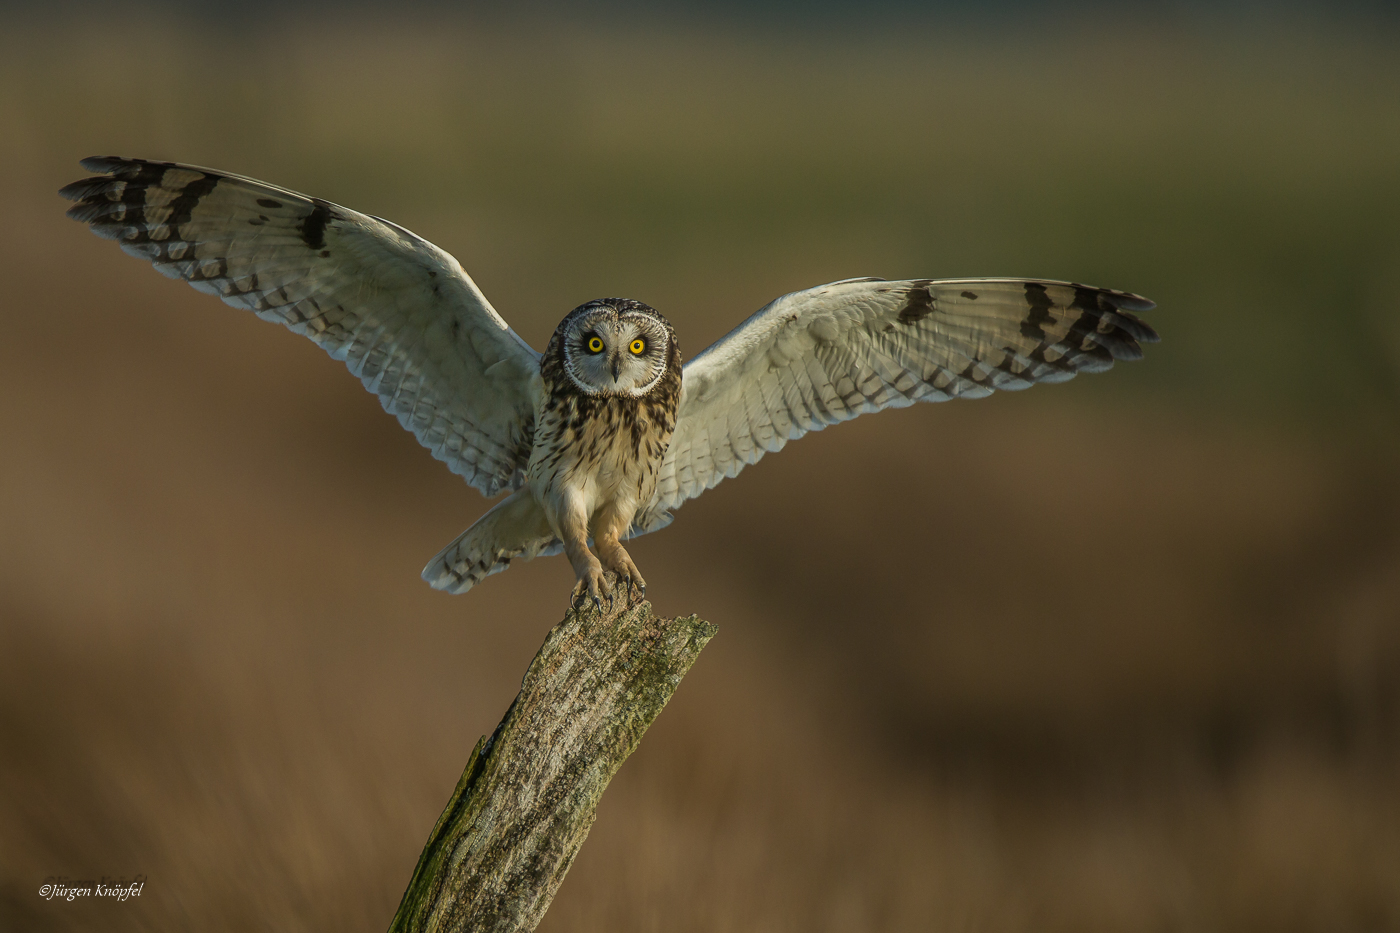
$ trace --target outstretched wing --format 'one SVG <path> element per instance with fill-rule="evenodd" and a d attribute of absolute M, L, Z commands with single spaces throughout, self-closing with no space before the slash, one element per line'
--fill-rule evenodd
<path fill-rule="evenodd" d="M 874 411 L 926 401 L 982 397 L 997 389 L 1020 390 L 1038 382 L 1061 382 L 1081 373 L 1107 370 L 1116 359 L 1139 359 L 1141 342 L 1156 342 L 1157 333 L 1130 312 L 1149 310 L 1154 303 L 1133 294 L 1061 282 L 997 279 L 888 281 L 856 278 L 786 295 L 769 304 L 685 366 L 677 425 L 660 473 L 656 497 L 633 526 L 637 535 L 669 524 L 669 511 L 804 433 Z"/>
<path fill-rule="evenodd" d="M 310 338 L 351 370 L 434 455 L 487 495 L 521 486 L 533 434 L 539 355 L 510 329 L 451 255 L 395 224 L 247 178 L 187 165 L 110 157 L 83 160 L 83 167 L 102 174 L 64 187 L 59 194 L 79 203 L 67 212 L 133 256 L 149 260 L 158 271 Z"/>

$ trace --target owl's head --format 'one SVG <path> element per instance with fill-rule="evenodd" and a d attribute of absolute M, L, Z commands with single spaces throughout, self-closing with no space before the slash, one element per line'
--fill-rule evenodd
<path fill-rule="evenodd" d="M 652 390 L 666 373 L 674 338 L 670 325 L 656 310 L 636 300 L 608 298 L 592 301 L 575 309 L 561 323 L 556 333 L 560 346 L 564 371 L 578 389 L 590 395 L 640 397 Z"/>

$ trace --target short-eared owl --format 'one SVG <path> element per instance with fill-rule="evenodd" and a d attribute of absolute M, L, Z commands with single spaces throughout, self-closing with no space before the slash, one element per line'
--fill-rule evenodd
<path fill-rule="evenodd" d="M 577 577 L 576 597 L 600 598 L 605 570 L 644 590 L 643 579 L 620 541 L 665 527 L 678 506 L 804 433 L 884 408 L 1018 389 L 1110 368 L 1115 359 L 1136 359 L 1157 334 L 1133 313 L 1154 305 L 1134 294 L 1061 282 L 1011 279 L 905 280 L 849 279 L 779 297 L 684 366 L 672 326 L 652 308 L 633 300 L 601 298 L 567 314 L 540 356 L 510 329 L 451 255 L 393 223 L 243 177 L 186 165 L 121 158 L 90 158 L 81 164 L 99 175 L 66 186 L 60 194 L 77 203 L 68 214 L 166 274 L 310 338 L 346 365 L 433 454 L 485 494 L 510 493 L 426 565 L 423 576 L 435 588 L 461 593 L 516 560 L 566 551 Z"/>

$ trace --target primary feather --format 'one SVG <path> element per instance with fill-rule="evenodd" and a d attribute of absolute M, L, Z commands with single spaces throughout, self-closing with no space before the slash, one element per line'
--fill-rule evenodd
<path fill-rule="evenodd" d="M 1017 390 L 1109 368 L 1116 359 L 1139 359 L 1141 342 L 1156 342 L 1157 334 L 1131 312 L 1152 309 L 1153 303 L 1137 295 L 1063 282 L 997 278 L 891 281 L 869 278 L 845 280 L 785 295 L 767 305 L 685 366 L 678 423 L 661 469 L 656 496 L 633 529 L 634 536 L 669 524 L 669 511 L 801 435 L 866 413 L 928 401 L 982 397 L 996 390 Z"/>
<path fill-rule="evenodd" d="M 538 355 L 510 329 L 451 255 L 397 225 L 327 202 L 236 175 L 188 165 L 121 158 L 89 158 L 81 164 L 90 171 L 105 173 L 64 187 L 59 194 L 78 203 L 67 213 L 167 275 L 310 338 L 351 370 L 432 453 L 486 495 L 520 487 L 530 450 L 538 388 Z"/>

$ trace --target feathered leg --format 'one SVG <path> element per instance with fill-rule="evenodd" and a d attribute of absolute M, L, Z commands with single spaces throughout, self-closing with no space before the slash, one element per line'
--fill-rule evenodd
<path fill-rule="evenodd" d="M 595 606 L 601 608 L 601 599 L 604 582 L 602 565 L 588 547 L 588 524 L 582 503 L 569 496 L 562 502 L 557 517 L 563 550 L 568 557 L 577 577 L 577 583 L 573 591 L 573 600 L 576 606 L 583 598 L 589 598 Z"/>
<path fill-rule="evenodd" d="M 618 540 L 631 524 L 630 517 L 624 519 L 615 505 L 607 505 L 595 515 L 593 525 L 595 546 L 603 568 L 615 574 L 619 582 L 623 584 L 627 602 L 632 602 L 634 586 L 639 590 L 641 597 L 645 596 L 646 584 L 635 564 Z"/>

